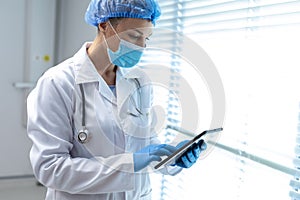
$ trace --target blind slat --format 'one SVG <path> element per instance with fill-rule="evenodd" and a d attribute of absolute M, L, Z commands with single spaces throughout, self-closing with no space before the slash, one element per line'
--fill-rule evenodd
<path fill-rule="evenodd" d="M 290 182 L 290 186 L 294 188 L 300 188 L 300 182 L 296 180 L 291 180 Z"/>
<path fill-rule="evenodd" d="M 195 12 L 203 14 L 215 14 L 213 13 L 219 14 L 224 12 L 228 13 L 237 11 L 252 10 L 261 10 L 261 9 L 266 10 L 270 9 L 273 10 L 277 8 L 281 9 L 284 8 L 293 9 L 297 9 L 297 5 L 299 5 L 299 0 L 295 0 L 289 1 L 284 2 L 280 1 L 276 3 L 270 3 L 273 1 L 264 2 L 266 3 L 261 3 L 257 2 L 252 4 L 248 2 L 250 1 L 248 0 L 244 0 L 240 1 L 230 1 L 224 2 L 220 4 L 215 4 L 207 6 L 201 6 L 200 1 L 195 1 L 194 5 L 189 7 L 188 8 L 187 4 L 183 3 L 184 7 L 183 8 L 179 10 L 179 12 L 186 13 L 193 13 Z M 184 16 L 189 16 L 188 14 Z"/>
<path fill-rule="evenodd" d="M 290 27 L 296 29 L 294 28 L 300 27 L 300 22 L 296 23 L 287 23 L 268 25 L 257 25 L 237 27 L 226 27 L 226 28 L 202 30 L 201 29 L 194 31 L 188 32 L 188 31 L 185 33 L 190 34 L 194 34 L 192 35 L 199 34 L 215 33 L 234 32 L 239 32 L 244 31 L 242 32 L 253 31 L 257 31 L 267 29 L 276 29 L 282 28 L 282 29 Z"/>
<path fill-rule="evenodd" d="M 289 196 L 294 199 L 291 200 L 300 200 L 300 194 L 295 191 L 290 191 Z"/>
<path fill-rule="evenodd" d="M 226 19 L 211 21 L 199 20 L 191 22 L 186 24 L 185 28 L 192 28 L 196 26 L 215 26 L 217 27 L 227 25 L 245 23 L 249 23 L 258 21 L 273 23 L 278 24 L 283 22 L 288 23 L 295 21 L 299 22 L 300 20 L 300 10 L 299 12 L 279 13 L 281 14 L 271 15 L 260 15 L 248 17 L 243 17 L 243 16 L 236 18 Z M 262 22 L 257 22 L 260 23 Z"/>

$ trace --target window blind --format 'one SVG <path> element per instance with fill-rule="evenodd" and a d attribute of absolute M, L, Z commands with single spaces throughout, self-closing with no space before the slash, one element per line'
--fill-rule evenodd
<path fill-rule="evenodd" d="M 177 35 L 182 33 L 182 23 L 177 19 L 180 19 L 180 12 L 178 12 L 182 6 L 181 3 L 176 0 L 172 0 L 164 1 L 160 0 L 159 2 L 163 13 L 160 20 L 158 22 L 155 30 L 150 42 L 147 45 L 147 49 L 140 63 L 143 68 L 147 68 L 147 64 L 151 63 L 150 68 L 154 65 L 155 70 L 160 70 L 163 76 L 169 76 L 160 81 L 166 85 L 158 86 L 154 86 L 154 90 L 161 90 L 161 86 L 167 88 L 167 90 L 162 90 L 164 92 L 160 92 L 160 99 L 157 100 L 166 112 L 165 119 L 166 117 L 166 122 L 164 126 L 173 125 L 179 125 L 181 121 L 180 112 L 180 103 L 178 97 L 179 89 L 178 89 L 181 77 L 177 75 L 180 70 L 180 59 L 179 55 L 181 50 L 180 41 L 180 36 Z M 181 173 L 176 176 L 169 176 L 154 174 L 151 175 L 151 179 L 153 187 L 153 192 L 152 199 L 170 199 L 175 200 L 184 199 L 184 192 L 181 186 L 182 185 L 184 173 Z M 169 130 L 165 129 L 165 132 L 159 134 L 161 142 L 166 143 L 171 143 L 175 137 L 175 133 Z M 172 18 L 166 22 L 167 18 Z M 168 29 L 173 31 L 165 31 Z M 155 67 L 156 63 L 159 67 Z M 161 69 L 165 67 L 165 70 Z"/>
<path fill-rule="evenodd" d="M 289 194 L 292 200 L 299 200 L 300 198 L 300 174 L 298 173 L 299 174 L 295 174 L 293 179 L 290 181 L 290 185 L 292 188 L 292 189 Z M 299 107 L 298 124 L 297 131 L 298 131 L 296 139 L 296 143 L 295 152 L 296 156 L 294 160 L 293 161 L 294 165 L 296 170 L 300 170 L 300 105 L 299 103 Z"/>
<path fill-rule="evenodd" d="M 174 20 L 183 24 L 184 29 L 184 33 L 189 34 L 223 34 L 226 32 L 233 33 L 257 30 L 272 30 L 280 28 L 300 26 L 300 2 L 297 0 L 274 0 L 270 1 L 266 0 L 236 0 L 232 1 L 228 0 L 207 0 L 205 1 L 183 0 L 177 11 L 179 13 L 176 19 L 172 16 L 172 9 L 166 9 L 166 17 L 159 23 L 171 26 Z M 167 6 L 171 7 L 173 4 L 166 4 L 162 7 Z"/>
<path fill-rule="evenodd" d="M 182 70 L 182 64 L 179 56 L 181 51 L 181 42 L 178 35 L 183 34 L 191 38 L 200 43 L 204 41 L 208 38 L 239 37 L 243 38 L 254 35 L 272 37 L 275 35 L 288 34 L 293 34 L 297 35 L 300 28 L 300 0 L 203 0 L 199 1 L 191 0 L 171 0 L 165 1 L 159 0 L 163 15 L 157 24 L 157 29 L 169 29 L 173 31 L 159 31 L 155 32 L 149 46 L 156 47 L 154 46 L 163 47 L 159 52 L 154 48 L 147 51 L 143 59 L 142 63 L 154 62 L 171 66 L 169 77 L 169 84 L 170 92 L 166 94 L 167 126 L 175 126 L 180 124 L 180 113 L 178 110 L 178 99 L 172 94 L 180 92 L 180 78 L 171 73 Z M 250 151 L 249 155 L 265 158 L 266 154 L 268 159 L 275 161 L 275 167 L 279 172 L 281 168 L 283 172 L 291 172 L 290 158 L 277 159 L 277 156 L 273 159 L 272 154 L 276 154 L 278 149 L 273 149 L 276 153 L 265 154 L 255 149 L 257 144 L 253 142 L 253 135 L 252 128 L 247 123 L 252 112 L 253 105 L 251 105 L 248 111 L 241 115 L 243 119 L 237 122 L 244 123 L 239 130 L 238 139 L 235 139 L 235 143 L 228 143 L 227 146 L 236 145 L 231 148 L 246 152 Z M 189 181 L 185 181 L 184 175 L 175 180 L 174 177 L 158 176 L 153 185 L 158 186 L 154 188 L 158 189 L 152 199 L 182 199 L 184 194 L 179 195 L 181 190 L 183 194 Z M 242 185 L 246 180 L 245 174 L 250 165 L 246 158 L 240 155 L 237 157 L 231 157 L 239 163 L 236 166 L 239 172 L 236 174 L 238 181 L 237 185 Z M 290 196 L 293 200 L 300 199 L 298 194 L 299 182 L 299 177 L 295 177 L 289 182 L 292 189 Z M 173 138 L 174 132 L 166 130 L 163 141 L 168 142 Z M 298 169 L 298 156 L 294 161 L 296 172 Z M 250 58 L 253 49 L 247 49 Z M 263 140 L 257 138 L 257 142 L 263 142 Z M 247 101 L 252 104 L 253 99 Z M 241 195 L 236 199 L 243 199 Z M 164 51 L 164 48 L 173 52 Z M 259 160 L 253 161 L 259 164 Z M 245 106 L 249 106 L 246 101 Z"/>

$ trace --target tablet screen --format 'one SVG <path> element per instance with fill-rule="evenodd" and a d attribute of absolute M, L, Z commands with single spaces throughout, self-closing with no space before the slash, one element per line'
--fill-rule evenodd
<path fill-rule="evenodd" d="M 216 128 L 218 129 L 213 129 L 204 131 L 201 133 L 197 135 L 192 139 L 180 148 L 177 150 L 172 154 L 163 160 L 158 163 L 158 164 L 153 167 L 156 169 L 157 169 L 164 165 L 167 165 L 173 162 L 174 161 L 184 153 L 185 153 L 185 151 L 195 143 L 199 141 L 201 137 L 207 134 L 212 133 L 219 132 L 223 130 L 223 128 Z"/>

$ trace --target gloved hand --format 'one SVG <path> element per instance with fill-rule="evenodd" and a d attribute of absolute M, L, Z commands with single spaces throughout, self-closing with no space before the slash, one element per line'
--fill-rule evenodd
<path fill-rule="evenodd" d="M 199 142 L 194 144 L 188 149 L 186 151 L 182 156 L 175 161 L 175 165 L 184 168 L 189 168 L 196 162 L 200 155 L 201 151 L 205 150 L 207 146 L 203 139 L 199 141 Z M 179 148 L 181 147 L 189 141 L 186 140 L 181 142 L 175 147 Z"/>
<path fill-rule="evenodd" d="M 173 146 L 165 144 L 153 144 L 145 147 L 133 154 L 134 166 L 134 171 L 136 172 L 144 168 L 149 165 L 152 161 L 162 161 L 161 156 L 168 156 L 175 152 L 177 148 Z"/>

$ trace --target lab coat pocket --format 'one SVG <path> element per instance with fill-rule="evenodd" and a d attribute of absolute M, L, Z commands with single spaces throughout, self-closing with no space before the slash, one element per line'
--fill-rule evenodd
<path fill-rule="evenodd" d="M 130 107 L 128 110 L 127 115 L 126 117 L 122 119 L 123 130 L 124 130 L 126 134 L 136 137 L 141 138 L 146 138 L 151 137 L 151 118 L 150 109 L 148 108 L 144 108 L 138 111 L 133 107 Z"/>

